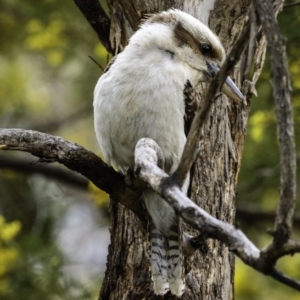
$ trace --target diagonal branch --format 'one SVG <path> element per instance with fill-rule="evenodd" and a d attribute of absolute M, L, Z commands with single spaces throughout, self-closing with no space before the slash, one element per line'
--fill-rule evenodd
<path fill-rule="evenodd" d="M 288 8 L 298 6 L 300 5 L 300 1 L 292 3 L 284 4 L 283 8 Z"/>
<path fill-rule="evenodd" d="M 57 180 L 66 184 L 71 185 L 77 188 L 86 191 L 88 186 L 88 179 L 80 175 L 75 174 L 69 170 L 65 170 L 60 167 L 52 167 L 48 165 L 36 163 L 32 163 L 32 160 L 25 158 L 6 156 L 8 155 L 0 155 L 0 169 L 4 170 L 7 169 L 13 170 L 21 173 L 28 174 L 41 174 L 46 177 L 55 180 Z M 273 211 L 263 210 L 257 206 L 249 206 L 241 205 L 236 207 L 236 214 L 237 222 L 241 221 L 246 223 L 251 226 L 255 227 L 260 223 L 257 221 L 262 221 L 271 222 L 274 220 L 275 214 Z M 300 227 L 300 215 L 299 213 L 294 216 L 293 221 L 294 226 Z M 197 237 L 191 237 L 192 240 L 199 238 Z M 190 250 L 195 251 L 196 246 Z"/>
<path fill-rule="evenodd" d="M 137 164 L 136 171 L 151 187 L 165 198 L 188 224 L 201 231 L 202 240 L 208 238 L 218 239 L 224 243 L 247 264 L 285 284 L 294 288 L 300 290 L 300 283 L 278 272 L 273 266 L 278 258 L 284 255 L 300 252 L 300 243 L 296 241 L 291 241 L 280 248 L 270 246 L 260 252 L 242 232 L 231 225 L 214 218 L 196 205 L 181 192 L 176 182 L 156 166 L 159 149 L 158 145 L 151 147 L 156 142 L 150 141 L 150 152 L 145 138 L 142 147 L 137 146 L 136 155 Z M 145 217 L 146 213 L 140 200 L 143 185 L 138 180 L 134 180 L 135 189 L 129 188 L 125 182 L 125 177 L 106 165 L 102 160 L 93 153 L 78 145 L 61 138 L 38 132 L 18 129 L 0 129 L 0 150 L 16 150 L 28 152 L 40 157 L 40 161 L 49 162 L 57 161 L 71 169 L 81 173 L 92 181 L 95 185 L 111 194 L 112 199 L 121 203 L 132 210 L 145 224 Z M 186 236 L 184 243 L 184 252 L 191 255 L 199 245 L 196 238 Z"/>
<path fill-rule="evenodd" d="M 56 162 L 63 164 L 68 168 L 81 174 L 91 181 L 99 188 L 109 194 L 112 200 L 120 203 L 132 211 L 140 219 L 142 226 L 147 227 L 147 213 L 145 208 L 141 199 L 145 184 L 138 179 L 129 178 L 117 172 L 102 161 L 97 155 L 81 146 L 59 137 L 35 131 L 18 129 L 0 129 L 0 150 L 7 150 L 28 152 L 40 158 L 39 162 L 45 162 L 49 163 Z M 201 245 L 196 238 L 185 234 L 185 238 L 183 242 L 183 251 L 191 256 Z M 3 165 L 8 165 L 8 162 L 4 160 Z M 163 159 L 159 162 L 163 165 Z M 1 167 L 1 159 L 0 161 L 0 169 Z"/>
<path fill-rule="evenodd" d="M 40 162 L 59 162 L 72 170 L 80 173 L 94 183 L 99 188 L 108 193 L 114 200 L 119 202 L 131 210 L 145 223 L 146 216 L 146 212 L 140 200 L 142 193 L 139 182 L 135 182 L 131 187 L 126 186 L 125 177 L 104 163 L 97 155 L 81 146 L 59 137 L 35 131 L 18 129 L 0 129 L 0 149 L 5 150 L 16 150 L 30 153 L 40 158 Z"/>
<path fill-rule="evenodd" d="M 214 102 L 216 95 L 220 90 L 222 86 L 228 75 L 240 58 L 242 53 L 246 46 L 249 41 L 250 27 L 249 21 L 244 27 L 240 37 L 233 47 L 227 58 L 221 68 L 219 72 L 212 81 L 210 85 L 203 101 L 193 120 L 187 139 L 181 159 L 177 169 L 172 176 L 181 186 L 183 184 L 192 166 L 197 155 L 199 141 L 201 137 L 201 133 L 206 120 L 208 118 L 211 107 Z"/>
<path fill-rule="evenodd" d="M 281 36 L 278 24 L 274 14 L 270 13 L 266 14 L 266 11 L 272 12 L 272 3 L 270 0 L 266 1 L 255 0 L 254 5 L 259 17 L 260 22 L 267 39 L 267 49 L 270 54 L 272 76 L 274 81 L 273 90 L 275 104 L 275 108 L 277 120 L 278 136 L 280 148 L 281 181 L 280 192 L 280 196 L 275 223 L 274 244 L 284 244 L 290 237 L 292 228 L 292 224 L 296 195 L 296 160 L 294 136 L 294 126 L 290 90 L 290 78 L 288 70 L 284 41 L 283 37 Z"/>
<path fill-rule="evenodd" d="M 289 277 L 285 275 L 276 269 L 272 269 L 270 273 L 268 275 L 273 278 L 279 282 L 288 286 L 296 290 L 300 291 L 299 286 L 300 282 L 292 279 Z"/>
<path fill-rule="evenodd" d="M 286 246 L 275 248 L 277 247 L 268 248 L 261 251 L 246 237 L 244 233 L 230 224 L 219 220 L 213 217 L 199 207 L 193 202 L 181 191 L 180 186 L 172 177 L 170 177 L 161 169 L 157 165 L 161 150 L 157 151 L 158 147 L 155 141 L 148 138 L 143 138 L 137 143 L 135 151 L 135 172 L 137 176 L 150 185 L 152 189 L 168 202 L 181 217 L 182 219 L 192 227 L 198 230 L 207 238 L 217 239 L 227 245 L 231 251 L 235 253 L 243 262 L 261 272 L 270 276 L 280 282 L 295 289 L 300 291 L 300 282 L 288 277 L 276 270 L 275 265 L 278 258 L 285 255 L 293 253 L 300 253 L 300 241 L 291 241 Z M 152 157 L 148 156 L 151 152 Z"/>

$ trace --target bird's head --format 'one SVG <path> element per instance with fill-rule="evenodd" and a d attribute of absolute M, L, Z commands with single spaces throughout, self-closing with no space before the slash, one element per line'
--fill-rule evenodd
<path fill-rule="evenodd" d="M 171 9 L 171 10 L 152 15 L 142 24 L 141 28 L 138 32 L 132 39 L 132 43 L 141 43 L 143 40 L 146 48 L 156 47 L 167 52 L 171 58 L 175 61 L 185 64 L 188 70 L 190 76 L 189 81 L 194 85 L 199 82 L 209 82 L 213 76 L 218 72 L 220 66 L 224 61 L 226 56 L 225 51 L 218 37 L 206 26 L 198 20 L 190 15 L 179 10 Z M 232 80 L 228 77 L 223 86 L 222 91 L 228 96 L 236 101 L 245 101 L 243 96 Z"/>

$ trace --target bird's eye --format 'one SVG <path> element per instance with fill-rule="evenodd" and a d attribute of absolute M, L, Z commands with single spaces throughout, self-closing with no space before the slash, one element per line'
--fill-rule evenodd
<path fill-rule="evenodd" d="M 211 54 L 212 50 L 212 47 L 210 45 L 206 44 L 201 44 L 200 49 L 200 50 L 203 55 L 207 55 Z"/>

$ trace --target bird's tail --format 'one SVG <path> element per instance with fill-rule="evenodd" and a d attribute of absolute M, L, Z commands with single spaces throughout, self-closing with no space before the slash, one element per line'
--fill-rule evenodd
<path fill-rule="evenodd" d="M 151 251 L 151 269 L 153 285 L 154 294 L 163 295 L 169 290 L 168 276 L 168 272 L 167 245 L 167 240 L 156 228 L 154 224 L 151 219 L 150 227 L 151 229 L 150 235 Z"/>
<path fill-rule="evenodd" d="M 181 296 L 184 291 L 184 282 L 182 278 L 183 270 L 181 247 L 181 237 L 179 225 L 179 219 L 176 215 L 172 207 L 171 207 L 153 191 L 147 191 L 145 194 L 145 202 L 151 218 L 150 228 L 151 230 L 150 238 L 151 242 L 151 264 L 153 287 L 154 292 L 159 295 L 163 295 L 170 289 L 172 294 L 179 296 Z"/>
<path fill-rule="evenodd" d="M 169 231 L 168 242 L 168 280 L 170 289 L 172 294 L 179 296 L 183 294 L 185 287 L 183 276 L 183 262 L 182 255 L 181 240 L 180 221 L 177 216 Z"/>

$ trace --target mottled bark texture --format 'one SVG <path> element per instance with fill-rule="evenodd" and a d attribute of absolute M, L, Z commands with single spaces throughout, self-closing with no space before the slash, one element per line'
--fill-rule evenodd
<path fill-rule="evenodd" d="M 221 220 L 232 223 L 235 215 L 234 201 L 235 195 L 235 189 L 243 145 L 248 112 L 245 108 L 232 104 L 228 105 L 225 96 L 220 96 L 213 105 L 204 130 L 199 156 L 193 168 L 190 193 L 192 200 L 209 213 Z M 142 229 L 136 216 L 125 208 L 112 201 L 111 208 L 112 221 L 111 234 L 112 241 L 109 250 L 107 269 L 100 294 L 99 299 L 162 299 L 153 294 L 150 280 L 148 251 L 147 232 Z M 229 51 L 242 30 L 251 2 L 250 0 L 210 1 L 179 1 L 109 0 L 111 22 L 110 37 L 111 47 L 115 49 L 116 53 L 123 49 L 128 39 L 137 28 L 141 17 L 146 14 L 163 10 L 173 7 L 180 8 L 197 17 L 202 21 L 208 23 L 209 27 L 219 36 L 227 52 Z M 233 299 L 234 258 L 226 246 L 215 240 L 207 240 L 196 254 L 186 260 L 186 290 L 181 299 Z M 235 70 L 233 75 L 237 84 L 242 87 L 249 103 L 252 94 L 252 84 L 245 81 L 244 72 L 249 51 L 247 50 Z M 265 50 L 265 41 L 262 35 L 256 38 L 253 50 L 255 63 L 254 74 L 254 84 L 257 79 L 263 63 Z M 173 295 L 167 294 L 163 299 L 175 299 Z M 191 228 L 186 228 L 192 234 L 196 234 Z M 204 93 L 200 86 L 200 93 Z"/>

